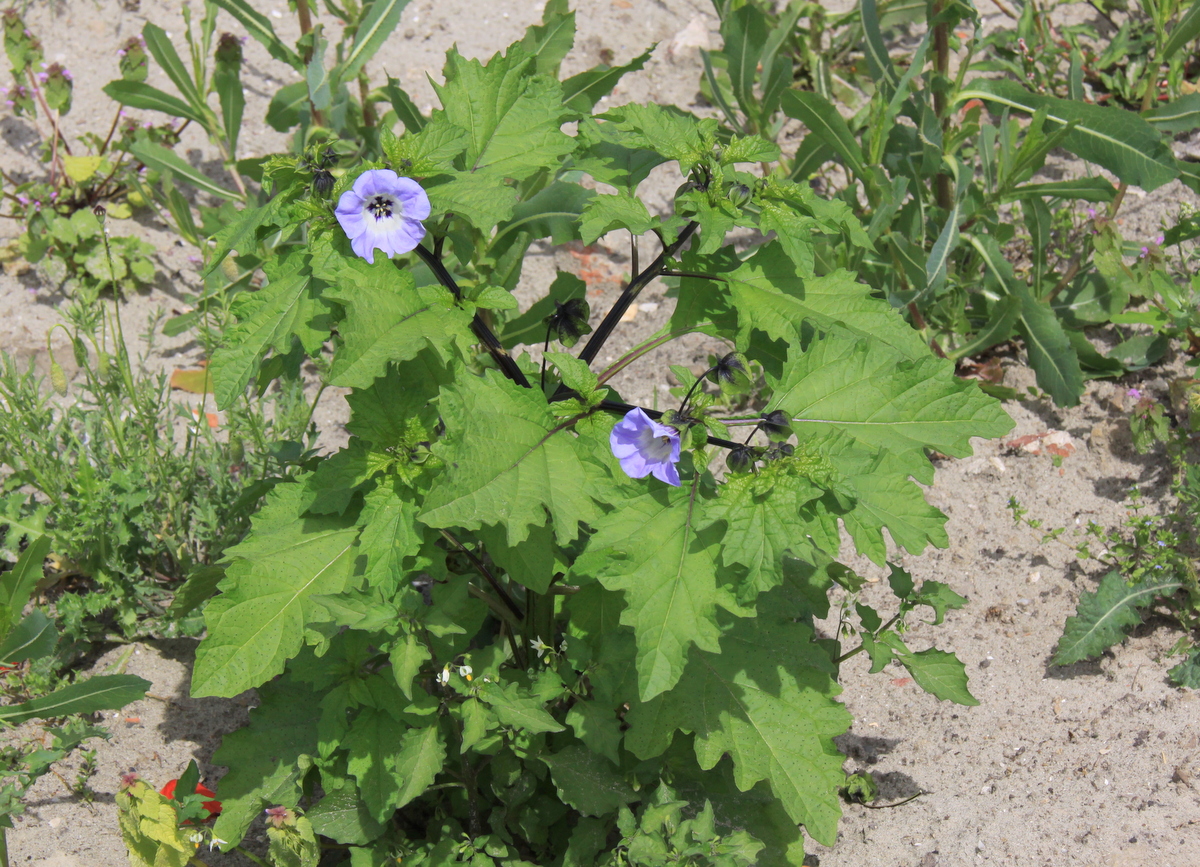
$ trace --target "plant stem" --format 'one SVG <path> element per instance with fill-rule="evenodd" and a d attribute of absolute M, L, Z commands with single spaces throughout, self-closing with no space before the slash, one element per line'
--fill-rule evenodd
<path fill-rule="evenodd" d="M 308 0 L 296 0 L 296 7 L 301 37 L 303 37 L 311 32 L 312 28 L 312 23 L 311 16 L 308 4 Z M 311 46 L 304 51 L 303 59 L 306 64 L 312 59 L 312 50 Z"/>
<path fill-rule="evenodd" d="M 843 662 L 862 652 L 865 648 L 865 644 L 860 644 L 857 648 L 842 655 L 835 659 L 834 663 L 839 665 Z M 896 623 L 905 612 L 904 608 L 894 616 L 878 630 L 873 634 L 876 636 L 880 635 Z"/>
<path fill-rule="evenodd" d="M 700 325 L 684 329 L 651 339 L 635 347 L 603 371 L 598 378 L 598 383 L 602 384 L 636 360 L 653 350 L 676 338 L 692 332 L 698 330 Z"/>
<path fill-rule="evenodd" d="M 949 125 L 947 98 L 945 88 L 948 84 L 949 58 L 949 24 L 943 20 L 934 24 L 933 34 L 934 50 L 934 70 L 933 95 L 935 112 L 941 123 L 944 141 Z M 947 211 L 952 207 L 951 177 L 943 171 L 935 176 L 935 197 L 937 206 Z M 935 20 L 944 10 L 944 0 L 935 0 L 932 10 Z"/>
<path fill-rule="evenodd" d="M 501 370 L 509 379 L 526 388 L 531 388 L 531 383 L 477 311 L 472 321 L 472 330 L 491 355 Z M 438 281 L 451 292 L 457 302 L 462 300 L 461 289 L 440 260 L 434 253 L 422 245 L 418 245 L 414 251 L 431 270 Z"/>
<path fill-rule="evenodd" d="M 697 222 L 693 221 L 687 224 L 673 243 L 665 247 L 646 269 L 632 278 L 579 355 L 580 359 L 590 364 L 595 358 L 630 305 L 647 285 L 660 275 L 664 268 L 667 259 L 674 256 L 700 226 Z"/>
<path fill-rule="evenodd" d="M 257 856 L 247 850 L 238 844 L 235 844 L 233 848 L 253 862 L 261 867 L 270 867 L 267 863 Z"/>
<path fill-rule="evenodd" d="M 440 530 L 441 535 L 467 557 L 488 582 L 500 597 L 508 608 L 519 620 L 523 620 L 525 616 L 522 611 L 499 583 L 495 577 L 475 554 L 467 548 L 448 530 Z"/>

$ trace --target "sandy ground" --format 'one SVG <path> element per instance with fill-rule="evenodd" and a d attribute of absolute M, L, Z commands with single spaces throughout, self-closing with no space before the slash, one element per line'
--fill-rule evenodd
<path fill-rule="evenodd" d="M 946 581 L 971 602 L 939 628 L 916 626 L 908 640 L 916 650 L 933 641 L 964 659 L 980 706 L 970 709 L 938 702 L 915 687 L 900 668 L 869 677 L 862 656 L 843 667 L 844 698 L 856 720 L 841 742 L 849 771 L 868 770 L 880 783 L 882 804 L 925 793 L 893 810 L 847 806 L 838 845 L 828 850 L 811 843 L 807 863 L 836 867 L 955 867 L 968 864 L 1193 867 L 1200 865 L 1200 705 L 1195 694 L 1168 685 L 1166 653 L 1178 636 L 1166 623 L 1150 622 L 1113 655 L 1063 669 L 1048 666 L 1054 644 L 1080 593 L 1094 588 L 1103 570 L 1013 524 L 1006 505 L 1011 496 L 1049 523 L 1115 525 L 1126 515 L 1128 488 L 1137 483 L 1151 503 L 1160 506 L 1168 494 L 1161 457 L 1139 457 L 1130 449 L 1125 390 L 1133 384 L 1165 400 L 1167 374 L 1152 372 L 1118 383 L 1093 383 L 1081 407 L 1063 411 L 1041 402 L 1010 404 L 1016 436 L 1063 429 L 1078 450 L 1055 468 L 1049 457 L 1016 452 L 1001 442 L 978 442 L 975 457 L 940 463 L 930 499 L 949 515 L 950 549 L 900 559 L 916 578 Z M 244 723 L 253 694 L 230 700 L 190 699 L 186 685 L 195 642 L 173 641 L 138 644 L 125 669 L 153 681 L 150 697 L 106 718 L 113 739 L 98 746 L 94 802 L 83 805 L 54 775 L 43 778 L 9 840 L 13 865 L 116 867 L 127 863 L 117 830 L 113 797 L 121 773 L 134 769 L 157 786 L 176 776 L 195 757 L 210 785 L 223 771 L 208 763 L 221 735 Z M 568 75 L 600 62 L 602 50 L 624 63 L 653 41 L 660 44 L 645 72 L 628 76 L 610 101 L 655 100 L 706 111 L 698 92 L 699 47 L 720 45 L 711 5 L 701 0 L 601 0 L 579 5 L 579 37 L 564 70 Z M 117 74 L 115 49 L 149 20 L 179 34 L 178 5 L 157 0 L 31 3 L 28 19 L 46 43 L 47 59 L 67 62 L 78 84 L 68 134 L 106 128 L 115 109 L 99 88 Z M 445 49 L 454 41 L 465 56 L 490 56 L 540 17 L 540 2 L 418 1 L 409 4 L 399 28 L 371 68 L 396 74 L 423 108 L 435 102 L 426 74 L 437 76 Z M 593 249 L 534 247 L 519 294 L 526 304 L 547 285 L 558 267 L 587 279 L 594 310 L 603 312 L 630 264 L 620 239 L 606 239 Z M 62 298 L 29 275 L 0 277 L 0 345 L 46 370 L 45 336 Z M 159 249 L 160 277 L 154 289 L 130 301 L 124 315 L 136 326 L 155 308 L 181 309 L 180 293 L 197 285 L 195 251 L 179 246 L 151 215 L 112 227 L 151 240 Z M 249 94 L 242 156 L 284 148 L 285 140 L 260 121 L 271 93 L 294 76 L 250 41 L 244 78 Z M 615 383 L 628 398 L 647 404 L 662 400 L 669 385 L 666 363 L 702 364 L 711 345 L 696 339 L 648 356 Z M 1131 196 L 1122 212 L 1127 237 L 1152 237 L 1173 207 L 1196 198 L 1174 183 L 1148 197 Z M 0 118 L 0 158 L 9 172 L 35 171 L 26 121 Z M 648 290 L 624 339 L 626 346 L 656 329 L 671 310 L 660 289 Z M 342 395 L 328 391 L 316 416 L 326 449 L 344 442 Z M 167 370 L 199 361 L 198 348 L 182 339 L 164 342 L 153 364 Z M 663 207 L 679 179 L 663 168 L 649 182 L 651 207 Z M 877 582 L 864 590 L 865 602 L 887 606 L 881 571 L 852 558 L 851 563 Z M 257 2 L 287 37 L 292 24 L 283 0 Z M 201 139 L 188 139 L 180 150 L 199 165 L 212 159 L 212 150 Z M 1032 376 L 1013 361 L 1008 384 L 1032 384 Z M 249 863 L 215 853 L 204 860 L 213 865 Z M 0 220 L 0 241 L 14 233 L 14 223 Z M 98 671 L 121 655 L 117 648 L 97 662 Z M 72 780 L 75 763 L 59 770 Z M 149 83 L 165 86 L 155 69 Z"/>

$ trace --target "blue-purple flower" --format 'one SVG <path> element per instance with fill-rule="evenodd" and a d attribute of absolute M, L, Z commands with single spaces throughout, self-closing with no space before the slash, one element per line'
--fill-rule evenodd
<path fill-rule="evenodd" d="M 640 408 L 634 408 L 627 413 L 622 420 L 615 425 L 610 436 L 610 446 L 623 471 L 632 478 L 643 478 L 650 474 L 668 484 L 680 487 L 680 478 L 675 465 L 680 457 L 680 436 L 677 429 L 655 422 Z"/>
<path fill-rule="evenodd" d="M 398 176 L 393 170 L 375 169 L 364 172 L 340 198 L 335 213 L 340 224 L 350 239 L 353 252 L 373 264 L 374 250 L 379 249 L 388 257 L 413 251 L 425 236 L 425 229 L 421 222 L 430 216 L 431 209 L 428 196 L 415 180 Z"/>

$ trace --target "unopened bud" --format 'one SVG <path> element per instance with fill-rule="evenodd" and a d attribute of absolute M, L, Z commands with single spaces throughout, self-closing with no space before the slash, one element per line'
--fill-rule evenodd
<path fill-rule="evenodd" d="M 52 385 L 56 393 L 61 397 L 65 397 L 68 392 L 68 387 L 67 378 L 64 370 L 61 365 L 57 362 L 53 355 L 51 355 L 50 368 L 50 377 Z"/>
<path fill-rule="evenodd" d="M 726 457 L 726 462 L 730 471 L 736 473 L 743 473 L 750 472 L 754 467 L 757 455 L 756 450 L 752 447 L 743 445 L 731 450 Z"/>
<path fill-rule="evenodd" d="M 243 57 L 242 42 L 240 38 L 230 33 L 223 33 L 219 39 L 215 55 L 218 66 L 236 72 L 242 63 Z"/>
<path fill-rule="evenodd" d="M 144 44 L 140 37 L 134 36 L 125 42 L 122 48 L 118 51 L 120 72 L 124 80 L 137 83 L 144 82 L 148 73 L 148 61 Z"/>
<path fill-rule="evenodd" d="M 556 312 L 545 318 L 548 326 L 565 348 L 571 349 L 583 335 L 590 333 L 592 329 L 588 323 L 590 308 L 586 300 L 581 298 L 572 298 L 565 302 L 555 302 Z"/>
<path fill-rule="evenodd" d="M 729 189 L 728 194 L 728 198 L 735 207 L 740 208 L 746 205 L 751 200 L 751 189 L 745 184 L 738 183 L 732 185 Z"/>
<path fill-rule="evenodd" d="M 723 393 L 734 394 L 746 392 L 752 387 L 753 383 L 750 375 L 748 361 L 742 353 L 732 352 L 720 359 L 707 374 L 708 380 L 719 385 Z"/>
<path fill-rule="evenodd" d="M 783 442 L 792 434 L 789 415 L 780 409 L 769 413 L 764 413 L 758 426 L 772 442 Z"/>
<path fill-rule="evenodd" d="M 329 196 L 335 185 L 335 179 L 331 172 L 325 169 L 320 169 L 314 173 L 312 187 L 314 194 L 323 198 Z"/>

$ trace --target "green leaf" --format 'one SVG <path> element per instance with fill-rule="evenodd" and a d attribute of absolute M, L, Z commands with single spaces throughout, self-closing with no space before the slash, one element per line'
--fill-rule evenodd
<path fill-rule="evenodd" d="M 991 308 L 991 313 L 986 323 L 975 335 L 973 339 L 947 353 L 948 358 L 957 359 L 971 356 L 1004 342 L 1011 336 L 1014 327 L 1019 318 L 1023 303 L 1019 297 L 1008 295 L 995 302 Z"/>
<path fill-rule="evenodd" d="M 185 181 L 200 190 L 223 199 L 238 201 L 242 198 L 239 193 L 227 189 L 217 184 L 185 161 L 174 152 L 154 142 L 135 142 L 130 149 L 138 159 L 151 168 L 170 173 L 179 179 Z"/>
<path fill-rule="evenodd" d="M 862 150 L 846 122 L 831 103 L 818 93 L 790 89 L 783 96 L 781 106 L 786 115 L 803 123 L 810 130 L 809 134 L 815 136 L 834 151 L 857 177 L 866 178 Z"/>
<path fill-rule="evenodd" d="M 287 132 L 301 123 L 302 118 L 309 110 L 309 88 L 307 79 L 290 83 L 277 90 L 271 98 L 265 117 L 268 124 L 278 132 Z"/>
<path fill-rule="evenodd" d="M 576 701 L 568 712 L 566 720 L 576 735 L 591 751 L 608 759 L 615 768 L 620 766 L 620 745 L 623 735 L 620 721 L 615 711 L 598 700 Z"/>
<path fill-rule="evenodd" d="M 810 626 L 760 612 L 759 618 L 735 621 L 721 638 L 720 653 L 694 651 L 683 677 L 672 692 L 635 707 L 627 714 L 626 744 L 639 758 L 651 758 L 666 749 L 676 729 L 694 733 L 695 754 L 702 770 L 713 769 L 725 754 L 731 755 L 737 788 L 744 792 L 765 779 L 793 822 L 803 824 L 811 837 L 824 845 L 833 845 L 840 812 L 838 789 L 844 784 L 843 759 L 832 740 L 847 730 L 852 717 L 834 697 L 840 692 L 828 654 L 814 642 Z"/>
<path fill-rule="evenodd" d="M 355 719 L 342 742 L 349 752 L 347 768 L 357 779 L 360 793 L 369 815 L 380 823 L 386 822 L 395 811 L 422 794 L 434 781 L 445 759 L 445 747 L 437 725 L 420 728 L 410 728 L 383 710 L 364 708 Z"/>
<path fill-rule="evenodd" d="M 1068 618 L 1054 654 L 1053 661 L 1055 665 L 1066 665 L 1100 655 L 1105 649 L 1122 641 L 1128 629 L 1142 621 L 1138 610 L 1152 604 L 1157 598 L 1169 596 L 1183 586 L 1183 581 L 1173 576 L 1154 577 L 1131 585 L 1115 570 L 1105 575 L 1096 591 L 1082 594 L 1075 615 Z"/>
<path fill-rule="evenodd" d="M 562 82 L 564 106 L 583 114 L 590 114 L 599 100 L 610 93 L 625 74 L 643 69 L 653 52 L 652 48 L 623 65 L 611 67 L 603 63 L 569 78 Z"/>
<path fill-rule="evenodd" d="M 341 593 L 355 570 L 358 529 L 351 519 L 329 516 L 303 517 L 308 495 L 301 484 L 277 484 L 255 519 L 247 539 L 225 553 L 231 561 L 220 595 L 211 601 L 205 613 L 208 636 L 198 650 L 192 685 L 193 695 L 232 696 L 263 683 L 283 670 L 284 663 L 300 650 L 306 625 L 325 619 L 324 609 L 309 599 L 312 595 Z"/>
<path fill-rule="evenodd" d="M 338 843 L 354 845 L 367 845 L 383 834 L 384 826 L 372 817 L 358 791 L 352 783 L 346 781 L 341 788 L 329 791 L 305 814 L 316 833 L 328 837 Z"/>
<path fill-rule="evenodd" d="M 872 289 L 842 269 L 813 279 L 798 279 L 796 268 L 777 240 L 760 248 L 744 261 L 724 254 L 702 257 L 684 254 L 683 267 L 692 272 L 708 274 L 722 278 L 728 287 L 728 302 L 737 315 L 737 344 L 744 351 L 753 344 L 752 332 L 755 328 L 778 340 L 802 342 L 802 326 L 805 322 L 825 330 L 837 325 L 870 340 L 888 344 L 913 360 L 929 356 L 929 349 L 918 335 L 885 300 L 875 297 Z M 725 294 L 714 290 L 712 281 L 683 277 L 680 284 L 680 303 L 671 319 L 673 330 L 696 326 L 697 321 L 721 315 L 709 305 L 691 306 L 692 297 L 721 300 Z"/>
<path fill-rule="evenodd" d="M 931 625 L 940 625 L 943 621 L 946 611 L 964 607 L 968 600 L 955 592 L 947 585 L 941 582 L 927 580 L 922 582 L 921 588 L 912 599 L 913 604 L 929 606 L 934 609 L 935 615 Z"/>
<path fill-rule="evenodd" d="M 299 72 L 303 72 L 303 62 L 299 56 L 285 45 L 276 35 L 268 18 L 254 9 L 246 0 L 212 0 L 216 5 L 227 12 L 245 26 L 250 35 L 263 45 L 272 57 L 287 64 Z"/>
<path fill-rule="evenodd" d="M 529 694 L 527 690 L 514 683 L 507 683 L 503 687 L 497 683 L 489 681 L 478 683 L 478 697 L 492 707 L 501 723 L 533 734 L 564 731 L 565 727 L 554 719 L 544 708 L 542 702 Z"/>
<path fill-rule="evenodd" d="M 120 104 L 143 110 L 159 111 L 174 117 L 191 120 L 202 126 L 206 125 L 207 118 L 187 103 L 158 89 L 144 83 L 125 80 L 114 80 L 102 88 L 105 94 Z M 142 142 L 141 145 L 150 145 L 150 142 Z"/>
<path fill-rule="evenodd" d="M 768 35 L 767 21 L 763 11 L 751 4 L 746 4 L 724 18 L 721 24 L 721 31 L 724 38 L 724 53 L 728 63 L 727 68 L 734 94 L 739 104 L 748 115 L 752 114 L 757 101 L 754 91 L 754 84 L 758 77 L 758 71 L 761 54 Z"/>
<path fill-rule="evenodd" d="M 397 685 L 408 699 L 412 699 L 412 682 L 418 675 L 422 666 L 432 658 L 428 649 L 413 631 L 405 629 L 404 635 L 393 646 L 389 654 L 389 659 Z"/>
<path fill-rule="evenodd" d="M 450 122 L 467 131 L 470 141 L 466 154 L 466 168 L 472 172 L 482 172 L 521 181 L 539 170 L 557 165 L 560 158 L 574 148 L 574 141 L 559 129 L 563 119 L 561 84 L 549 78 L 530 75 L 535 61 L 523 51 L 514 46 L 508 56 L 494 55 L 485 67 L 477 60 L 463 58 L 454 47 L 448 53 L 444 70 L 445 84 L 434 86 Z"/>
<path fill-rule="evenodd" d="M 8 664 L 49 656 L 53 652 L 58 640 L 58 634 L 53 620 L 37 609 L 33 609 L 0 643 L 0 662 Z"/>
<path fill-rule="evenodd" d="M 220 782 L 219 793 L 223 809 L 214 827 L 214 835 L 226 841 L 223 848 L 230 849 L 244 838 L 252 821 L 269 805 L 296 806 L 301 794 L 300 783 L 303 774 L 300 767 L 301 756 L 316 756 L 318 752 L 317 726 L 320 715 L 316 711 L 323 697 L 306 685 L 289 678 L 265 684 L 257 690 L 259 705 L 250 711 L 249 725 L 224 735 L 220 746 L 213 755 L 212 761 L 229 769 Z"/>
<path fill-rule="evenodd" d="M 505 182 L 503 178 L 493 173 L 479 173 L 459 172 L 451 176 L 440 176 L 437 182 L 426 185 L 425 189 L 430 199 L 433 219 L 449 213 L 461 216 L 481 232 L 488 233 L 499 223 L 512 218 L 517 198 L 517 191 Z"/>
<path fill-rule="evenodd" d="M 230 252 L 236 251 L 244 256 L 253 252 L 257 246 L 257 231 L 264 226 L 276 225 L 281 215 L 298 194 L 300 190 L 294 190 L 289 193 L 283 193 L 272 198 L 262 206 L 245 208 L 239 212 L 236 219 L 212 236 L 216 243 L 202 272 L 202 276 L 206 277 L 216 269 Z"/>
<path fill-rule="evenodd" d="M 953 654 L 931 648 L 920 652 L 911 652 L 895 634 L 889 632 L 880 640 L 894 650 L 896 659 L 909 671 L 917 685 L 930 694 L 941 700 L 947 700 L 965 706 L 976 706 L 980 703 L 970 693 L 967 687 L 968 679 L 964 664 Z"/>
<path fill-rule="evenodd" d="M 720 548 L 720 559 L 724 569 L 744 573 L 745 577 L 738 586 L 737 599 L 740 604 L 752 605 L 758 594 L 769 590 L 783 582 L 783 561 L 785 554 L 801 551 L 809 547 L 806 538 L 812 531 L 809 523 L 801 516 L 800 507 L 825 492 L 794 471 L 794 462 L 777 461 L 764 466 L 756 473 L 731 476 L 719 487 L 720 499 L 704 503 L 706 519 L 725 521 L 726 528 Z"/>
<path fill-rule="evenodd" d="M 529 537 L 522 543 L 511 547 L 507 542 L 507 533 L 504 527 L 493 527 L 484 525 L 477 532 L 491 559 L 508 574 L 509 578 L 536 593 L 544 593 L 548 591 L 555 572 L 556 561 L 553 528 L 548 526 L 534 526 L 530 528 Z"/>
<path fill-rule="evenodd" d="M 361 544 L 366 553 L 366 576 L 372 585 L 394 588 L 399 586 L 406 572 L 405 566 L 419 553 L 424 537 L 416 523 L 417 504 L 414 492 L 398 479 L 385 480 L 365 496 L 362 522 L 363 526 Z"/>
<path fill-rule="evenodd" d="M 1166 62 L 1181 48 L 1196 39 L 1200 32 L 1200 4 L 1193 2 L 1188 5 L 1187 11 L 1171 29 L 1169 37 L 1160 55 L 1156 59 L 1160 64 Z"/>
<path fill-rule="evenodd" d="M 224 577 L 225 571 L 223 566 L 199 566 L 193 568 L 182 586 L 176 591 L 168 610 L 168 614 L 173 617 L 182 617 L 189 613 L 216 593 L 220 580 Z"/>
<path fill-rule="evenodd" d="M 244 112 L 245 100 L 240 76 L 235 72 L 218 69 L 213 76 L 213 88 L 217 95 L 220 107 L 224 132 L 229 143 L 229 151 L 235 154 Z"/>
<path fill-rule="evenodd" d="M 367 61 L 376 54 L 397 27 L 403 10 L 408 5 L 408 0 L 374 0 L 365 8 L 354 37 L 354 41 L 343 61 L 340 76 L 343 81 L 351 81 Z"/>
<path fill-rule="evenodd" d="M 1066 200 L 1078 200 L 1096 203 L 1109 203 L 1115 198 L 1116 190 L 1112 183 L 1101 177 L 1085 177 L 1070 180 L 1020 185 L 1004 195 L 1003 201 L 1017 200 L 1030 197 L 1047 198 L 1058 198 Z"/>
<path fill-rule="evenodd" d="M 773 162 L 779 158 L 780 152 L 778 145 L 757 135 L 741 136 L 735 135 L 721 153 L 720 165 L 725 166 L 748 162 L 759 163 L 764 162 Z"/>
<path fill-rule="evenodd" d="M 1016 82 L 1004 80 L 975 80 L 956 96 L 959 101 L 975 98 L 1033 114 L 1040 109 L 1046 110 L 1046 129 L 1048 133 L 1068 124 L 1075 124 L 1063 141 L 1063 146 L 1082 158 L 1106 168 L 1123 181 L 1150 191 L 1179 176 L 1173 155 L 1159 133 L 1144 118 L 1120 108 L 1100 106 L 1032 93 Z"/>
<path fill-rule="evenodd" d="M 565 545 L 577 536 L 579 521 L 592 522 L 600 513 L 586 491 L 600 468 L 588 469 L 581 457 L 574 432 L 552 415 L 543 395 L 533 389 L 525 389 L 491 371 L 481 377 L 466 376 L 442 393 L 443 416 L 447 429 L 447 437 L 432 448 L 448 465 L 440 483 L 427 497 L 419 519 L 428 526 L 476 529 L 483 524 L 505 524 L 510 546 L 525 540 L 530 526 L 543 526 L 548 510 L 559 543 Z"/>
<path fill-rule="evenodd" d="M 609 590 L 624 592 L 626 605 L 619 622 L 634 629 L 637 641 L 638 689 L 644 702 L 675 686 L 684 671 L 690 646 L 719 653 L 716 605 L 735 606 L 717 587 L 715 559 L 719 552 L 720 528 L 710 522 L 703 529 L 699 498 L 700 477 L 699 473 L 677 489 L 653 480 L 642 495 L 624 501 L 621 506 L 592 523 L 596 530 L 582 556 L 574 563 L 572 574 L 595 577 Z"/>
<path fill-rule="evenodd" d="M 678 161 L 685 175 L 695 163 L 706 155 L 714 142 L 718 121 L 713 118 L 698 119 L 693 115 L 673 106 L 631 103 L 608 111 L 601 118 L 614 122 L 618 129 L 627 133 L 626 146 L 651 150 L 670 160 Z"/>
<path fill-rule="evenodd" d="M 577 184 L 560 180 L 553 182 L 532 197 L 517 204 L 513 210 L 512 219 L 498 226 L 492 247 L 497 250 L 510 233 L 519 232 L 528 233 L 532 239 L 550 237 L 552 242 L 557 245 L 580 239 L 579 221 L 589 205 L 596 197 L 596 193 Z"/>
<path fill-rule="evenodd" d="M 205 102 L 165 31 L 156 25 L 148 22 L 143 26 L 142 35 L 147 49 L 177 88 L 179 92 L 196 113 L 202 116 L 207 109 Z"/>
<path fill-rule="evenodd" d="M 257 371 L 262 358 L 270 348 L 283 355 L 292 349 L 293 336 L 306 335 L 313 327 L 313 319 L 325 311 L 318 301 L 307 256 L 296 252 L 282 261 L 279 271 L 270 275 L 271 281 L 256 293 L 244 296 L 244 305 L 238 311 L 238 324 L 227 330 L 221 345 L 213 354 L 210 370 L 213 382 L 213 390 L 218 408 L 227 408 L 240 396 Z"/>
<path fill-rule="evenodd" d="M 567 10 L 567 3 L 551 0 L 546 5 L 541 24 L 528 27 L 520 44 L 530 56 L 536 58 L 536 73 L 557 78 L 562 60 L 567 56 L 574 44 L 576 29 L 575 13 Z"/>
<path fill-rule="evenodd" d="M 412 359 L 428 345 L 441 351 L 447 349 L 456 337 L 469 338 L 470 313 L 454 305 L 452 296 L 438 284 L 414 289 L 411 271 L 398 269 L 390 260 L 380 257 L 373 265 L 361 259 L 339 256 L 321 274 L 337 287 L 326 291 L 325 296 L 341 302 L 348 310 L 340 329 L 344 342 L 335 354 L 328 376 L 330 384 L 347 387 L 367 387 L 386 372 L 388 364 Z"/>
<path fill-rule="evenodd" d="M 1184 661 L 1173 667 L 1168 672 L 1169 679 L 1177 686 L 1195 690 L 1200 689 L 1200 649 L 1193 649 Z"/>
<path fill-rule="evenodd" d="M 652 149 L 631 146 L 634 135 L 620 131 L 614 123 L 601 124 L 592 119 L 586 119 L 579 124 L 577 133 L 580 146 L 575 157 L 575 168 L 592 176 L 595 180 L 609 184 L 630 195 L 655 167 L 664 163 L 667 159 Z"/>
<path fill-rule="evenodd" d="M 9 614 L 0 624 L 0 638 L 5 638 L 15 619 L 19 616 L 30 599 L 38 583 L 44 576 L 44 560 L 50 552 L 51 538 L 47 534 L 33 537 L 12 568 L 0 573 L 0 609 Z M 20 536 L 20 530 L 0 513 L 0 526 L 6 526 L 6 535 Z M 17 546 L 19 538 L 9 539 L 13 547 Z"/>
<path fill-rule="evenodd" d="M 14 725 L 36 718 L 48 718 L 68 716 L 74 714 L 88 714 L 103 710 L 119 709 L 132 702 L 142 698 L 151 685 L 147 680 L 131 675 L 99 675 L 69 685 L 46 695 L 18 704 L 0 707 L 0 721 Z"/>
<path fill-rule="evenodd" d="M 784 410 L 793 419 L 792 426 L 798 436 L 817 435 L 832 429 L 868 445 L 886 448 L 899 455 L 931 449 L 960 458 L 971 453 L 971 436 L 997 437 L 1009 431 L 1014 424 L 997 401 L 981 393 L 974 383 L 954 377 L 954 363 L 928 355 L 918 359 L 905 359 L 884 343 L 867 340 L 849 340 L 833 335 L 816 338 L 803 353 L 791 353 L 780 377 L 766 376 L 775 394 L 769 408 Z M 932 469 L 917 473 L 925 483 L 932 483 Z"/>
<path fill-rule="evenodd" d="M 582 225 L 580 229 L 580 238 L 585 245 L 591 245 L 601 236 L 613 230 L 623 228 L 638 236 L 647 233 L 657 222 L 649 213 L 641 199 L 627 194 L 609 195 L 601 194 L 592 198 L 584 208 L 582 214 Z"/>
<path fill-rule="evenodd" d="M 1129 301 L 1129 294 L 1124 285 L 1116 281 L 1110 281 L 1098 272 L 1090 270 L 1078 277 L 1060 291 L 1049 304 L 1066 327 L 1079 330 L 1086 326 L 1108 322 L 1112 316 L 1123 312 Z"/>
<path fill-rule="evenodd" d="M 305 73 L 305 80 L 309 101 L 315 111 L 325 111 L 330 107 L 332 100 L 332 91 L 329 71 L 325 67 L 324 56 L 329 43 L 322 34 L 323 25 L 317 24 L 311 34 L 313 47 Z"/>
<path fill-rule="evenodd" d="M 467 149 L 468 137 L 466 131 L 449 122 L 444 112 L 436 112 L 427 124 L 418 131 L 410 131 L 398 139 L 387 126 L 381 129 L 380 140 L 384 153 L 392 167 L 400 173 L 420 177 L 452 171 L 454 159 Z"/>
<path fill-rule="evenodd" d="M 586 816 L 600 817 L 614 812 L 620 807 L 639 800 L 639 796 L 603 756 L 596 754 L 582 744 L 574 744 L 554 754 L 541 756 L 541 760 L 549 766 L 552 779 L 562 801 Z"/>

